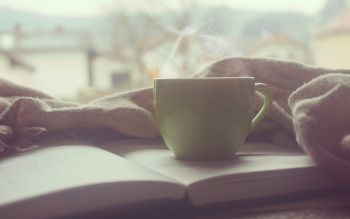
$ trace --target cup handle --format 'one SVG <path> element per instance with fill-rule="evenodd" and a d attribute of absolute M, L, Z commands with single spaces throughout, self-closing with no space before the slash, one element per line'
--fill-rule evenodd
<path fill-rule="evenodd" d="M 255 90 L 263 94 L 264 96 L 264 102 L 262 107 L 255 117 L 253 118 L 252 123 L 251 130 L 253 130 L 260 121 L 261 121 L 268 111 L 273 99 L 272 97 L 272 93 L 270 89 L 266 84 L 262 83 L 255 83 Z"/>

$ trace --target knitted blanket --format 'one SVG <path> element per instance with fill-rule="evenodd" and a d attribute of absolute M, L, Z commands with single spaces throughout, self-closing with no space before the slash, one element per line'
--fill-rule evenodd
<path fill-rule="evenodd" d="M 274 102 L 266 118 L 247 140 L 270 141 L 279 145 L 292 147 L 296 140 L 303 150 L 311 156 L 323 167 L 343 182 L 350 182 L 350 74 L 350 70 L 330 69 L 308 66 L 297 63 L 265 59 L 241 58 L 227 58 L 211 64 L 193 77 L 239 77 L 244 76 L 255 77 L 257 82 L 266 83 L 272 90 L 274 97 Z M 106 142 L 120 138 L 151 138 L 158 137 L 159 133 L 153 115 L 153 95 L 152 88 L 146 88 L 123 93 L 115 94 L 84 104 L 64 101 L 57 99 L 39 91 L 18 85 L 0 78 L 0 154 L 9 154 L 33 148 L 43 142 L 52 141 L 56 139 L 76 139 L 90 141 L 96 144 Z M 257 95 L 255 109 L 259 109 L 262 101 L 261 96 Z"/>

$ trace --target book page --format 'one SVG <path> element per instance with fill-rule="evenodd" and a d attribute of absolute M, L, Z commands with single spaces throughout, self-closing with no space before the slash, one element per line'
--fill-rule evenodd
<path fill-rule="evenodd" d="M 284 194 L 314 189 L 325 188 L 330 186 L 330 182 L 325 180 L 325 176 L 321 174 L 315 163 L 306 155 L 302 152 L 288 149 L 268 144 L 253 143 L 245 144 L 241 148 L 232 159 L 206 162 L 200 161 L 187 161 L 176 159 L 171 152 L 166 148 L 162 142 L 142 141 L 138 142 L 134 140 L 132 141 L 120 141 L 109 144 L 105 147 L 112 152 L 117 154 L 127 159 L 156 171 L 166 176 L 173 178 L 187 186 L 189 195 L 193 205 L 198 206 L 225 201 L 247 199 Z"/>
<path fill-rule="evenodd" d="M 166 148 L 163 142 L 151 140 L 128 140 L 126 141 L 120 141 L 108 144 L 105 148 L 113 153 L 165 175 L 173 178 L 188 186 L 199 181 L 206 180 L 215 177 L 236 174 L 244 174 L 248 176 L 258 176 L 259 173 L 271 171 L 276 171 L 284 169 L 312 167 L 316 165 L 311 159 L 302 152 L 275 146 L 270 144 L 251 143 L 243 145 L 233 158 L 228 160 L 204 162 L 202 161 L 187 161 L 176 159 L 172 153 Z"/>
<path fill-rule="evenodd" d="M 29 214 L 36 218 L 47 216 L 56 216 L 71 212 L 76 212 L 104 207 L 113 206 L 156 199 L 180 199 L 184 197 L 185 192 L 183 187 L 173 180 L 141 166 L 101 149 L 89 146 L 79 145 L 63 146 L 44 148 L 6 159 L 0 160 L 0 215 L 9 214 L 7 218 L 11 218 L 11 212 L 23 215 L 12 215 L 12 218 L 27 218 Z M 38 208 L 42 210 L 39 215 L 32 211 L 33 207 L 40 203 L 47 208 Z M 9 211 L 12 207 L 16 211 Z"/>

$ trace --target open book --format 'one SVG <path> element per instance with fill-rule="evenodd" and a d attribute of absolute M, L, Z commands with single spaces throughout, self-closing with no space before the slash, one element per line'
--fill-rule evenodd
<path fill-rule="evenodd" d="M 83 212 L 156 201 L 188 202 L 195 207 L 205 206 L 219 203 L 283 195 L 298 192 L 330 188 L 332 184 L 315 165 L 311 159 L 303 153 L 267 144 L 245 144 L 239 151 L 236 156 L 229 160 L 210 162 L 181 161 L 174 158 L 171 152 L 159 141 L 134 140 L 128 141 L 123 140 L 105 145 L 101 148 L 85 145 L 71 145 L 42 148 L 31 152 L 0 160 L 0 218 L 47 218 L 78 214 Z"/>

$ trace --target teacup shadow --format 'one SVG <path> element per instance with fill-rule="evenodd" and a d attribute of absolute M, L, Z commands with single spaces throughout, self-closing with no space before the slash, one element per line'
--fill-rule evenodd
<path fill-rule="evenodd" d="M 241 157 L 242 156 L 233 155 L 232 157 L 218 160 L 188 160 L 186 159 L 176 158 L 173 154 L 172 159 L 178 163 L 182 166 L 185 166 L 193 168 L 199 168 L 202 170 L 211 170 L 226 169 L 233 166 L 237 165 L 241 165 L 245 163 L 247 163 L 248 162 Z"/>

